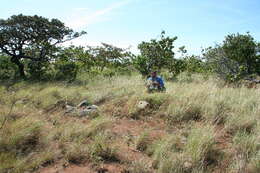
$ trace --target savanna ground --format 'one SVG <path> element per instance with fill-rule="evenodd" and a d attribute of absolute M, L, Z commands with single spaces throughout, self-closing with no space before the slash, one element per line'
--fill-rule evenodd
<path fill-rule="evenodd" d="M 131 173 L 193 173 L 206 172 L 223 173 L 227 172 L 236 173 L 260 173 L 260 88 L 250 89 L 242 86 L 238 87 L 225 86 L 223 82 L 213 77 L 205 78 L 199 75 L 187 76 L 181 74 L 175 82 L 166 82 L 167 93 L 156 93 L 148 94 L 145 89 L 144 79 L 137 75 L 106 78 L 101 77 L 79 83 L 36 83 L 20 82 L 13 85 L 1 84 L 0 89 L 0 173 L 19 173 L 26 172 L 49 173 L 61 172 L 70 173 L 114 172 Z M 74 105 L 85 99 L 99 106 L 99 113 L 85 117 L 71 116 L 64 114 L 64 109 L 61 103 L 65 102 Z M 147 101 L 150 105 L 142 110 L 137 108 L 137 103 L 142 100 Z"/>

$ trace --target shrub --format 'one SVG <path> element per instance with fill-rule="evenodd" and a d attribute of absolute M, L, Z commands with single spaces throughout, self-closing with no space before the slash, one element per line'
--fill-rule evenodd
<path fill-rule="evenodd" d="M 75 62 L 65 61 L 59 61 L 61 62 L 57 62 L 53 65 L 55 65 L 55 70 L 57 71 L 55 77 L 55 79 L 60 80 L 68 80 L 70 81 L 76 79 L 76 78 L 78 71 L 78 67 L 76 63 Z"/>
<path fill-rule="evenodd" d="M 3 80 L 15 78 L 16 76 L 17 71 L 18 71 L 16 66 L 12 63 L 11 62 L 9 57 L 5 56 L 0 53 L 0 79 Z"/>

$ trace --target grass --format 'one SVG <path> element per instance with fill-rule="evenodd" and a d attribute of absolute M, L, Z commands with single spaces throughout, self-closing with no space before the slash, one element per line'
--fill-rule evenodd
<path fill-rule="evenodd" d="M 115 162 L 119 162 L 119 158 L 117 152 L 117 148 L 111 144 L 113 144 L 113 143 L 110 135 L 106 134 L 101 134 L 96 135 L 93 140 L 90 146 L 89 147 L 89 154 L 91 159 L 95 161 Z"/>
<path fill-rule="evenodd" d="M 149 133 L 148 131 L 144 131 L 141 135 L 140 133 L 140 137 L 139 135 L 136 141 L 135 148 L 138 150 L 143 152 L 146 151 L 151 143 L 151 139 L 150 138 Z"/>
<path fill-rule="evenodd" d="M 133 173 L 149 173 L 153 172 L 151 171 L 149 163 L 145 160 L 143 159 L 139 159 L 141 160 L 137 160 L 133 162 L 129 165 L 129 168 L 127 170 L 128 172 Z"/>
<path fill-rule="evenodd" d="M 238 171 L 239 172 L 247 172 L 250 166 L 254 171 L 259 170 L 259 163 L 256 162 L 259 161 L 259 158 L 260 144 L 258 140 L 256 135 L 248 135 L 248 133 L 246 132 L 240 131 L 236 133 L 233 139 L 233 144 L 235 151 L 235 157 L 234 162 L 232 166 L 232 168 Z M 249 162 L 251 162 L 251 165 L 249 165 Z"/>
<path fill-rule="evenodd" d="M 198 127 L 194 128 L 191 130 L 184 148 L 184 153 L 189 157 L 191 162 L 194 167 L 202 167 L 210 163 L 207 162 L 212 162 L 212 160 L 217 158 L 212 158 L 215 153 L 213 148 L 215 143 L 215 138 L 214 127 L 212 126 L 206 126 L 204 127 Z"/>
<path fill-rule="evenodd" d="M 260 159 L 259 147 L 260 137 L 260 107 L 259 102 L 260 94 L 259 89 L 248 89 L 244 87 L 225 87 L 222 82 L 213 77 L 204 78 L 199 75 L 189 75 L 181 74 L 176 82 L 166 81 L 167 92 L 148 94 L 144 86 L 144 81 L 139 75 L 127 76 L 119 76 L 89 80 L 80 84 L 50 83 L 34 83 L 20 82 L 8 87 L 0 85 L 0 173 L 15 172 L 34 172 L 47 165 L 53 166 L 59 163 L 68 164 L 83 164 L 87 162 L 97 165 L 104 163 L 111 164 L 115 163 L 120 165 L 130 172 L 157 172 L 161 173 L 174 172 L 211 172 L 215 171 L 222 172 L 244 172 L 257 173 L 260 169 L 259 163 Z M 74 105 L 85 99 L 91 103 L 99 105 L 99 113 L 94 117 L 76 117 L 65 115 L 61 103 L 67 103 Z M 137 109 L 138 101 L 146 101 L 150 104 L 144 109 Z M 132 143 L 128 144 L 125 139 L 127 135 L 132 136 Z"/>

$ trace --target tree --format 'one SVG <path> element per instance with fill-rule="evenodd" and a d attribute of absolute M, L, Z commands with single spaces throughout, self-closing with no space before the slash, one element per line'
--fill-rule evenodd
<path fill-rule="evenodd" d="M 260 74 L 260 59 L 259 55 L 260 51 L 260 44 L 256 42 L 252 36 L 248 33 L 244 35 L 237 33 L 239 34 L 233 34 L 226 36 L 222 44 L 217 44 L 214 48 L 210 47 L 203 50 L 203 55 L 209 68 L 213 71 L 217 73 L 220 77 L 230 82 L 236 81 L 246 76 L 251 75 L 255 73 Z"/>
<path fill-rule="evenodd" d="M 144 42 L 144 41 L 138 45 L 138 49 L 140 50 L 141 55 L 137 56 L 137 57 L 134 61 L 135 66 L 143 75 L 147 75 L 150 71 L 154 69 L 159 70 L 163 68 L 168 68 L 168 66 L 173 60 L 174 62 L 174 52 L 173 50 L 174 46 L 173 44 L 177 37 L 171 37 L 165 36 L 165 31 L 161 31 L 160 40 L 152 39 L 148 42 Z"/>
<path fill-rule="evenodd" d="M 259 43 L 256 42 L 252 36 L 248 33 L 244 35 L 242 34 L 236 33 L 238 34 L 233 34 L 226 36 L 222 46 L 223 50 L 225 53 L 226 57 L 235 61 L 240 65 L 244 66 L 248 74 L 256 73 L 257 71 L 260 75 L 259 71 L 260 67 L 260 61 L 259 57 L 260 49 Z"/>
<path fill-rule="evenodd" d="M 7 56 L 0 53 L 0 80 L 3 79 L 10 79 L 15 76 L 15 73 L 17 70 L 16 66 L 12 63 L 10 61 L 10 57 Z"/>
<path fill-rule="evenodd" d="M 105 67 L 111 68 L 112 67 L 116 68 L 128 65 L 131 59 L 132 55 L 127 49 L 119 48 L 110 44 L 102 43 L 102 45 L 101 46 L 93 47 L 88 46 L 88 48 L 86 51 L 88 54 L 92 56 L 92 61 L 94 62 L 95 66 L 100 68 L 100 71 L 103 71 Z"/>
<path fill-rule="evenodd" d="M 26 77 L 24 67 L 24 60 L 27 60 L 31 62 L 37 62 L 37 68 L 41 68 L 40 64 L 52 60 L 52 56 L 56 51 L 59 44 L 60 44 L 78 37 L 86 33 L 83 31 L 79 33 L 75 32 L 71 29 L 65 26 L 62 22 L 57 19 L 48 19 L 37 15 L 31 16 L 26 16 L 21 14 L 19 15 L 14 15 L 7 19 L 6 20 L 2 19 L 0 21 L 0 51 L 10 56 L 11 58 L 11 62 L 17 65 L 19 72 L 20 76 L 24 78 Z"/>

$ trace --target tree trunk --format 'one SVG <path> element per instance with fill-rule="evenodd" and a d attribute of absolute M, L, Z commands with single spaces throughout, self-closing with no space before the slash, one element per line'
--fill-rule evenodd
<path fill-rule="evenodd" d="M 19 57 L 12 57 L 11 59 L 11 63 L 12 62 L 18 66 L 19 73 L 21 78 L 24 78 L 22 79 L 26 78 L 26 76 L 24 70 L 24 64 L 21 63 L 19 59 Z"/>

